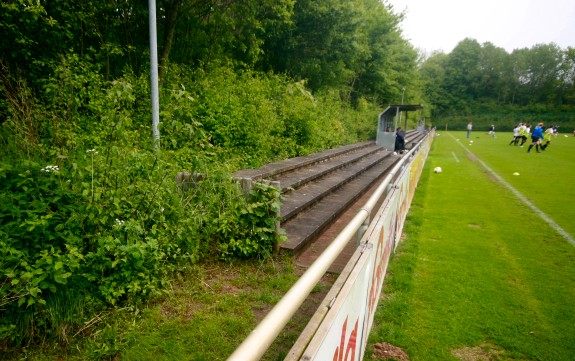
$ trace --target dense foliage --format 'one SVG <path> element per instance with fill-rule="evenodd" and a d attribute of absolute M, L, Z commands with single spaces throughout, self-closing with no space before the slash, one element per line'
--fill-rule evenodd
<path fill-rule="evenodd" d="M 405 103 L 424 103 L 433 120 L 446 117 L 453 125 L 483 116 L 486 122 L 535 111 L 572 120 L 574 61 L 573 49 L 562 50 L 549 44 L 508 54 L 492 46 L 466 39 L 450 54 L 435 54 L 418 64 L 418 54 L 398 30 L 403 16 L 380 0 L 225 0 L 157 0 L 160 77 L 160 149 L 152 149 L 149 73 L 148 12 L 146 2 L 71 0 L 8 0 L 0 2 L 0 152 L 0 347 L 52 336 L 66 342 L 72 333 L 80 334 L 95 312 L 103 308 L 140 302 L 161 293 L 172 274 L 202 259 L 262 258 L 270 255 L 284 236 L 276 228 L 281 197 L 277 189 L 258 183 L 246 195 L 230 176 L 236 170 L 373 138 L 378 111 L 405 98 Z M 194 182 L 182 188 L 175 180 L 179 171 L 197 175 Z"/>
<path fill-rule="evenodd" d="M 0 99 L 0 180 L 0 345 L 17 344 L 47 337 L 65 341 L 104 307 L 138 303 L 162 292 L 172 274 L 204 258 L 258 258 L 270 256 L 284 236 L 276 228 L 281 200 L 278 189 L 257 183 L 246 195 L 230 176 L 236 170 L 372 138 L 380 103 L 398 100 L 401 87 L 416 81 L 416 53 L 396 29 L 400 18 L 377 0 L 333 1 L 212 1 L 158 0 L 161 88 L 160 149 L 152 149 L 149 85 L 148 18 L 146 3 L 110 1 L 46 1 L 8 0 L 0 5 L 1 94 Z M 178 171 L 198 175 L 184 188 L 175 181 Z"/>
<path fill-rule="evenodd" d="M 355 109 L 340 103 L 337 94 L 326 93 L 315 98 L 302 85 L 282 76 L 263 75 L 250 71 L 236 73 L 224 67 L 190 71 L 174 65 L 166 76 L 162 94 L 161 150 L 152 152 L 147 108 L 150 104 L 147 78 L 129 72 L 109 83 L 90 63 L 72 54 L 54 69 L 54 75 L 35 96 L 23 80 L 19 83 L 3 78 L 9 113 L 0 131 L 4 156 L 0 164 L 0 243 L 2 283 L 0 290 L 3 312 L 0 330 L 2 337 L 17 341 L 39 335 L 63 335 L 62 322 L 53 310 L 91 300 L 88 306 L 96 308 L 140 299 L 160 292 L 170 273 L 203 257 L 236 258 L 266 257 L 283 237 L 275 229 L 280 202 L 279 191 L 269 186 L 257 185 L 245 196 L 229 174 L 238 169 L 368 138 L 372 132 L 367 125 L 377 111 L 367 104 Z M 179 171 L 201 174 L 202 178 L 183 191 L 176 183 L 175 176 Z M 79 326 L 85 319 L 73 316 L 69 322 Z M 362 115 L 366 122 L 356 121 Z"/>
<path fill-rule="evenodd" d="M 287 74 L 298 81 L 304 79 L 312 91 L 335 88 L 354 99 L 367 98 L 385 104 L 399 100 L 402 87 L 417 88 L 414 83 L 417 53 L 400 35 L 398 25 L 401 17 L 393 13 L 390 8 L 379 0 L 352 0 L 343 2 L 334 0 L 311 1 L 307 0 L 225 0 L 157 0 L 157 8 L 160 74 L 162 79 L 170 63 L 194 67 L 226 59 L 235 69 L 246 68 Z M 50 75 L 52 62 L 60 60 L 60 55 L 72 52 L 84 56 L 89 55 L 107 81 L 122 75 L 126 66 L 138 74 L 148 69 L 148 13 L 147 2 L 122 1 L 9 0 L 2 2 L 0 14 L 0 34 L 3 40 L 0 47 L 4 62 L 13 69 L 17 68 L 31 81 L 35 82 Z"/>

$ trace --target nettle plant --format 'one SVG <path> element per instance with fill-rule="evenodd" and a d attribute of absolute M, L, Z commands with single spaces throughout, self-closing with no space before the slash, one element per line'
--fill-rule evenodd
<path fill-rule="evenodd" d="M 0 166 L 0 217 L 3 226 L 0 231 L 0 270 L 2 277 L 0 291 L 0 305 L 9 313 L 21 307 L 41 312 L 48 297 L 76 290 L 80 293 L 88 293 L 108 304 L 115 304 L 130 297 L 144 297 L 160 292 L 166 276 L 181 259 L 197 260 L 193 247 L 193 242 L 188 239 L 189 222 L 181 214 L 177 189 L 163 185 L 169 172 L 159 169 L 159 160 L 146 152 L 116 152 L 115 156 L 102 154 L 93 149 L 82 155 L 62 161 L 57 165 L 45 165 L 32 161 L 24 161 L 16 166 L 4 163 Z M 113 153 L 115 149 L 111 147 L 107 153 Z"/>
<path fill-rule="evenodd" d="M 151 153 L 142 151 L 122 151 L 113 146 L 103 150 L 92 149 L 47 166 L 30 160 L 14 165 L 4 163 L 0 164 L 0 216 L 3 226 L 0 231 L 0 304 L 6 315 L 0 322 L 0 337 L 30 337 L 38 330 L 52 327 L 42 317 L 45 311 L 50 312 L 50 300 L 76 295 L 80 297 L 90 296 L 103 305 L 114 305 L 127 300 L 139 300 L 161 293 L 169 274 L 185 264 L 197 262 L 202 255 L 213 254 L 222 259 L 241 258 L 260 258 L 270 256 L 285 236 L 275 227 L 279 221 L 280 190 L 268 185 L 256 183 L 246 195 L 225 172 L 203 180 L 190 192 L 182 192 L 172 179 L 173 168 Z M 20 311 L 34 315 L 36 322 L 14 331 Z"/>
<path fill-rule="evenodd" d="M 167 98 L 163 119 L 170 124 L 163 129 L 164 148 L 154 153 L 150 148 L 149 125 L 138 116 L 149 97 L 142 79 L 130 75 L 108 84 L 78 60 L 70 59 L 46 89 L 51 104 L 19 101 L 17 88 L 10 94 L 11 118 L 0 127 L 1 145 L 6 156 L 0 162 L 0 310 L 0 340 L 22 341 L 40 335 L 59 334 L 64 339 L 70 327 L 80 329 L 91 314 L 66 305 L 88 305 L 99 308 L 139 301 L 161 293 L 171 273 L 206 256 L 225 259 L 269 256 L 284 237 L 275 227 L 279 219 L 280 194 L 276 188 L 256 184 L 247 195 L 235 183 L 225 165 L 213 163 L 219 148 L 210 146 L 210 138 L 193 116 L 194 101 L 183 92 Z M 190 166 L 206 176 L 191 191 L 183 192 L 176 184 L 174 175 Z M 62 319 L 59 309 L 67 309 L 73 316 Z M 200 143 L 190 153 L 188 144 Z"/>
<path fill-rule="evenodd" d="M 241 201 L 234 203 L 226 217 L 221 217 L 218 223 L 217 233 L 219 238 L 219 247 L 222 259 L 239 258 L 269 257 L 276 250 L 280 242 L 285 241 L 285 231 L 279 228 L 281 199 L 281 191 L 276 187 L 262 183 L 254 183 L 250 190 L 244 196 Z"/>
<path fill-rule="evenodd" d="M 205 168 L 199 169 L 203 173 L 197 173 L 181 183 L 182 203 L 188 218 L 195 224 L 196 235 L 201 241 L 200 252 L 205 256 L 228 260 L 235 258 L 247 259 L 252 258 L 265 258 L 270 256 L 278 250 L 278 246 L 285 238 L 285 232 L 278 227 L 280 220 L 281 192 L 278 188 L 264 183 L 254 182 L 248 190 L 242 188 L 237 179 L 231 177 L 229 172 L 223 169 L 209 169 Z"/>

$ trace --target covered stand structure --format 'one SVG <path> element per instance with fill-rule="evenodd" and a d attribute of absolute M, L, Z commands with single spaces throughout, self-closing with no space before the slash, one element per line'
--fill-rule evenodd
<path fill-rule="evenodd" d="M 412 104 L 403 104 L 399 105 L 389 105 L 383 112 L 379 114 L 378 121 L 378 126 L 376 140 L 376 144 L 388 150 L 393 150 L 395 147 L 395 132 L 398 127 L 402 127 L 405 131 L 407 128 L 407 113 L 404 118 L 406 123 L 402 126 L 401 123 L 402 113 L 411 111 L 422 110 L 423 106 L 419 104 L 416 105 Z M 420 130 L 419 121 L 417 129 Z M 423 127 L 420 131 L 424 131 Z"/>

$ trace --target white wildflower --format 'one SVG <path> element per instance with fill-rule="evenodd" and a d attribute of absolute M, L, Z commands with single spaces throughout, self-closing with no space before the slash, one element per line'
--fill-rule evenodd
<path fill-rule="evenodd" d="M 59 171 L 59 167 L 55 165 L 49 165 L 41 169 L 41 171 L 48 172 L 48 173 L 53 172 L 57 172 Z"/>
<path fill-rule="evenodd" d="M 85 152 L 87 153 L 92 153 L 97 154 L 99 153 L 95 150 L 97 149 L 90 149 Z"/>

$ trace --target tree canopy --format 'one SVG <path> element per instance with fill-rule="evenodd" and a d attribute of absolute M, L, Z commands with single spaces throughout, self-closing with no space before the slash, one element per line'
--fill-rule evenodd
<path fill-rule="evenodd" d="M 287 74 L 297 80 L 305 80 L 308 87 L 313 91 L 337 88 L 345 95 L 351 95 L 353 100 L 364 96 L 383 104 L 398 96 L 401 88 L 412 85 L 416 78 L 416 52 L 408 42 L 402 38 L 399 26 L 401 16 L 379 0 L 352 0 L 344 2 L 332 0 L 261 0 L 157 0 L 160 74 L 162 78 L 170 63 L 196 67 L 215 62 L 231 64 L 236 69 L 246 68 Z M 109 0 L 104 1 L 56 0 L 7 0 L 1 4 L 0 25 L 2 60 L 10 69 L 17 69 L 33 82 L 50 76 L 51 63 L 60 61 L 62 55 L 72 53 L 91 57 L 109 81 L 129 68 L 138 73 L 148 71 L 148 11 L 146 2 Z"/>
<path fill-rule="evenodd" d="M 435 53 L 428 57 L 420 66 L 420 73 L 425 85 L 425 93 L 433 107 L 433 116 L 439 118 L 449 116 L 463 116 L 489 114 L 511 114 L 518 113 L 526 117 L 541 117 L 541 112 L 547 113 L 545 118 L 572 122 L 574 117 L 575 79 L 575 68 L 573 60 L 574 48 L 561 49 L 555 44 L 538 44 L 530 48 L 517 49 L 510 53 L 488 42 L 481 44 L 474 39 L 467 38 L 458 43 L 450 54 Z"/>

